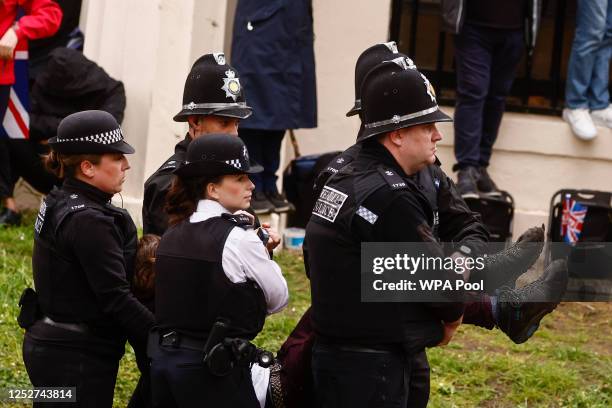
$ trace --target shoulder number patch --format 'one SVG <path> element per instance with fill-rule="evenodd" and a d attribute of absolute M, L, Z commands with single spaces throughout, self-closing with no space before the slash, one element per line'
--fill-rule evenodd
<path fill-rule="evenodd" d="M 330 187 L 325 186 L 321 192 L 318 199 L 315 204 L 313 209 L 312 214 L 316 215 L 333 223 L 347 198 L 348 195 Z"/>

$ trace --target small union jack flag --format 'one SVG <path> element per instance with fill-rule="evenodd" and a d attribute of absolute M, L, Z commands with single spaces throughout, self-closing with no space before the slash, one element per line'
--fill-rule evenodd
<path fill-rule="evenodd" d="M 14 67 L 15 81 L 10 90 L 10 96 L 6 110 L 0 126 L 0 138 L 25 139 L 29 139 L 29 87 L 28 58 L 27 41 L 20 41 L 16 47 L 14 58 Z M 24 12 L 20 11 L 17 15 L 21 16 Z"/>
<path fill-rule="evenodd" d="M 567 193 L 563 201 L 563 207 L 561 229 L 561 235 L 564 241 L 572 245 L 579 241 L 587 211 L 587 206 L 583 205 L 572 199 L 570 194 Z"/>

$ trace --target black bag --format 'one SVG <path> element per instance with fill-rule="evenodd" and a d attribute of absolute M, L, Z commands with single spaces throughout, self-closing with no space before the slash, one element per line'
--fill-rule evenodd
<path fill-rule="evenodd" d="M 491 242 L 502 242 L 509 243 L 512 239 L 512 230 L 514 210 L 514 201 L 512 196 L 506 191 L 501 191 L 501 196 L 481 196 L 478 198 L 464 198 L 465 202 L 472 211 L 480 214 L 483 222 L 489 231 Z"/>
<path fill-rule="evenodd" d="M 295 207 L 295 212 L 288 214 L 287 226 L 294 227 L 304 228 L 308 222 L 315 202 L 317 198 L 314 193 L 314 183 L 317 176 L 330 162 L 334 157 L 341 153 L 339 150 L 333 152 L 297 157 L 291 161 L 283 173 L 283 189 L 288 201 L 292 203 Z"/>
<path fill-rule="evenodd" d="M 557 259 L 567 259 L 568 271 L 571 280 L 580 280 L 571 283 L 563 300 L 600 300 L 602 285 L 606 280 L 609 285 L 608 292 L 612 291 L 612 192 L 585 190 L 564 189 L 556 192 L 551 199 L 547 234 L 549 243 L 561 243 L 565 241 L 561 231 L 563 210 L 563 201 L 566 196 L 582 205 L 588 207 L 580 235 L 575 245 L 565 244 L 548 245 L 545 262 L 547 264 Z"/>
<path fill-rule="evenodd" d="M 37 293 L 31 288 L 26 288 L 22 293 L 19 301 L 19 305 L 21 309 L 19 314 L 17 318 L 18 323 L 20 327 L 26 329 L 33 325 L 34 323 L 42 317 L 42 314 L 39 307 Z"/>

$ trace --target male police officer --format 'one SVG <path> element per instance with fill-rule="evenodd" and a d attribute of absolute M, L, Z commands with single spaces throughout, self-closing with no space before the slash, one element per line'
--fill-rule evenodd
<path fill-rule="evenodd" d="M 413 67 L 400 60 L 381 64 L 369 72 L 362 86 L 363 124 L 358 140 L 362 145 L 361 152 L 351 164 L 339 170 L 323 189 L 306 231 L 307 264 L 311 280 L 313 321 L 318 340 L 313 353 L 313 369 L 316 399 L 319 406 L 407 406 L 413 355 L 420 353 L 427 347 L 447 343 L 460 323 L 464 308 L 459 303 L 429 304 L 360 303 L 360 288 L 360 243 L 370 241 L 391 242 L 396 241 L 429 242 L 435 254 L 445 253 L 437 243 L 435 227 L 435 213 L 422 185 L 410 177 L 435 162 L 435 143 L 442 139 L 434 123 L 451 119 L 438 109 L 431 83 Z M 520 269 L 524 272 L 534 261 L 533 254 L 527 254 L 529 259 Z M 543 280 L 558 276 L 552 272 Z M 510 263 L 519 264 L 516 257 Z"/>
<path fill-rule="evenodd" d="M 223 52 L 203 55 L 194 64 L 186 80 L 184 89 L 182 110 L 173 118 L 177 122 L 188 122 L 189 130 L 185 138 L 175 146 L 175 152 L 145 183 L 144 199 L 142 212 L 144 233 L 162 235 L 168 227 L 167 216 L 164 211 L 165 199 L 173 178 L 173 172 L 185 159 L 187 147 L 192 140 L 203 135 L 214 133 L 222 133 L 236 135 L 239 121 L 250 116 L 253 111 L 246 104 L 244 96 L 237 71 L 227 64 Z"/>
<path fill-rule="evenodd" d="M 474 254 L 483 252 L 489 237 L 478 215 L 472 212 L 461 197 L 454 184 L 442 170 L 436 157 L 435 163 L 416 173 L 413 178 L 423 190 L 434 210 L 438 215 L 434 229 L 436 233 L 443 242 L 459 242 L 458 247 L 470 250 Z M 489 329 L 498 327 L 515 343 L 524 343 L 536 332 L 540 320 L 551 310 L 550 304 L 534 302 L 529 296 L 524 296 L 526 291 L 515 290 L 510 293 L 513 302 L 500 302 L 483 294 L 480 300 L 467 303 L 463 320 L 463 324 L 472 324 Z M 379 63 L 400 58 L 409 66 L 414 66 L 413 62 L 405 55 L 399 52 L 394 41 L 375 45 L 365 50 L 358 58 L 355 69 L 355 103 L 346 116 L 361 115 L 361 85 L 367 73 Z M 355 159 L 361 150 L 361 144 L 357 143 L 332 160 L 326 169 L 317 176 L 316 188 L 320 189 L 332 175 Z M 542 242 L 544 237 L 544 230 L 533 228 L 525 232 L 518 241 Z M 531 297 L 536 294 L 532 290 Z"/>

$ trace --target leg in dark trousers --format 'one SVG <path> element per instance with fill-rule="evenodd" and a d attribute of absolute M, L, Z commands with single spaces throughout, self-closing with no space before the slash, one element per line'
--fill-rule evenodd
<path fill-rule="evenodd" d="M 413 355 L 408 400 L 406 408 L 423 408 L 427 407 L 430 391 L 430 368 L 427 357 L 426 352 L 424 351 Z"/>
<path fill-rule="evenodd" d="M 264 155 L 263 150 L 264 148 L 260 133 L 261 131 L 257 129 L 248 129 L 239 127 L 239 136 L 245 144 L 249 153 L 249 157 L 251 161 L 263 166 Z M 263 182 L 262 173 L 252 174 L 249 176 L 255 187 L 255 191 L 262 192 L 263 190 Z"/>
<path fill-rule="evenodd" d="M 277 178 L 276 173 L 280 164 L 280 149 L 285 130 L 266 130 L 239 128 L 239 135 L 247 147 L 251 159 L 264 167 L 264 171 L 260 174 L 251 175 L 251 179 L 255 185 L 255 191 L 270 192 L 276 192 L 276 182 Z"/>
<path fill-rule="evenodd" d="M 249 367 L 235 367 L 227 376 L 213 376 L 203 361 L 203 352 L 169 347 L 159 346 L 152 357 L 151 370 L 151 386 L 153 394 L 153 406 L 157 408 L 204 408 L 213 407 L 236 408 L 259 408 L 259 403 L 254 390 Z"/>
<path fill-rule="evenodd" d="M 454 118 L 455 142 L 454 146 L 458 169 L 468 166 L 478 166 L 480 159 L 480 148 L 482 137 L 484 107 L 488 92 L 494 45 L 488 36 L 483 32 L 492 30 L 465 24 L 461 33 L 455 36 L 455 51 L 457 82 L 457 91 L 456 108 Z"/>
<path fill-rule="evenodd" d="M 76 407 L 99 408 L 107 408 L 113 406 L 113 397 L 119 362 L 118 359 L 111 359 L 101 355 L 97 355 L 90 351 L 80 349 L 40 343 L 32 340 L 26 335 L 23 345 L 23 358 L 31 383 L 37 387 L 76 387 L 76 403 L 34 403 L 33 407 L 50 408 L 56 407 L 63 408 L 67 406 Z"/>
<path fill-rule="evenodd" d="M 276 182 L 278 178 L 276 174 L 279 168 L 280 162 L 280 152 L 282 141 L 286 130 L 275 131 L 267 131 L 267 133 L 264 137 L 265 139 L 263 155 L 264 155 L 264 160 L 262 164 L 264 166 L 264 170 L 262 174 L 263 182 L 263 190 L 267 193 L 273 193 L 277 192 L 277 187 Z"/>
<path fill-rule="evenodd" d="M 482 136 L 480 146 L 480 165 L 484 167 L 488 167 L 492 151 L 492 147 L 497 137 L 499 128 L 505 108 L 506 98 L 510 92 L 514 80 L 516 75 L 516 70 L 522 55 L 525 48 L 524 41 L 524 36 L 522 30 L 499 30 L 501 35 L 494 50 L 491 69 L 489 90 L 486 101 L 484 106 Z"/>
<path fill-rule="evenodd" d="M 335 347 L 318 344 L 314 344 L 312 364 L 315 394 L 315 408 L 364 408 L 368 407 L 395 408 L 403 408 L 408 406 L 411 374 L 412 357 L 400 352 L 395 353 L 387 352 L 368 352 L 346 351 Z"/>

